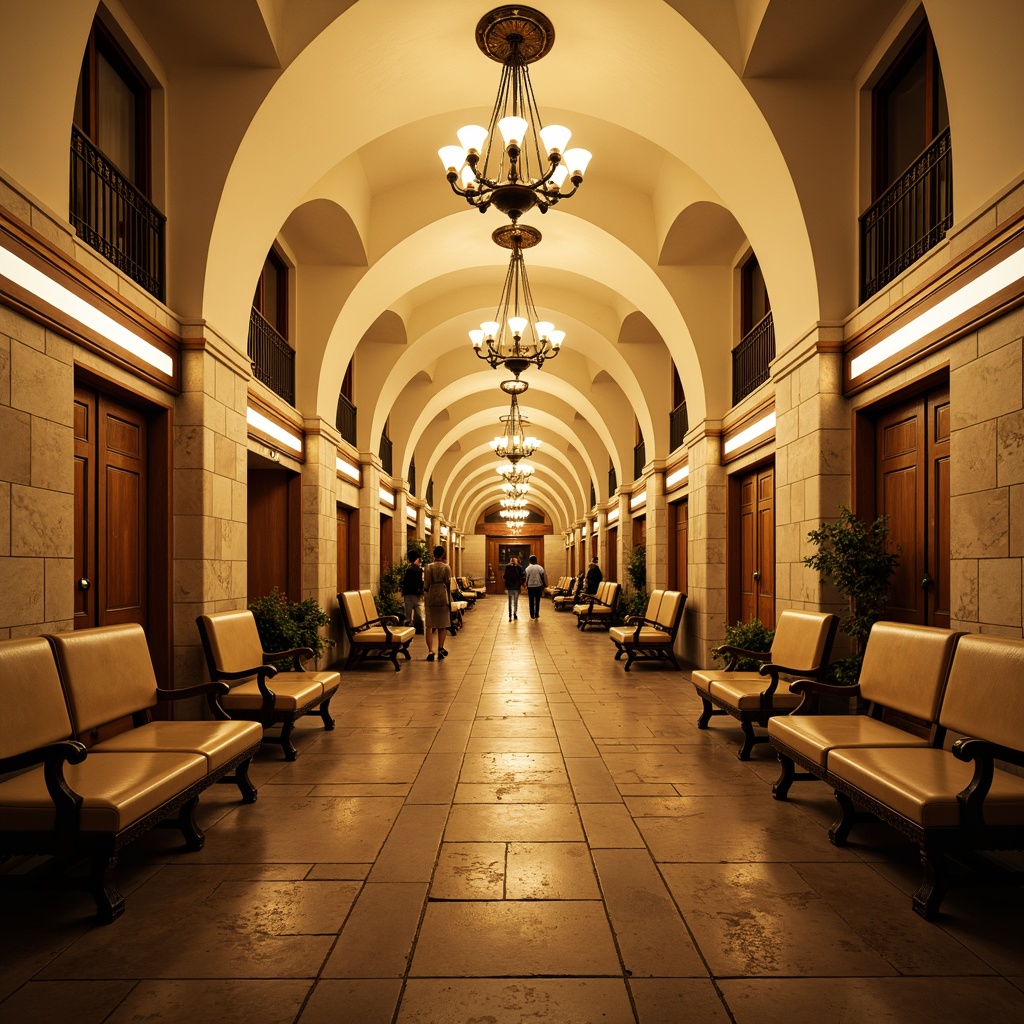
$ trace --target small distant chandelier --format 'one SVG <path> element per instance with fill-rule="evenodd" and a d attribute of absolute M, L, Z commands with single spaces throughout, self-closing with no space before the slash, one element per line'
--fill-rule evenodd
<path fill-rule="evenodd" d="M 524 494 L 528 486 L 528 482 L 534 471 L 534 466 L 527 462 L 521 461 L 517 463 L 506 462 L 499 465 L 497 471 L 504 481 L 506 486 L 502 488 L 508 493 L 508 485 L 522 487 Z"/>
<path fill-rule="evenodd" d="M 500 509 L 500 516 L 510 522 L 523 522 L 528 518 L 529 512 L 525 509 Z"/>
<path fill-rule="evenodd" d="M 545 361 L 558 356 L 565 336 L 565 331 L 556 330 L 552 322 L 540 320 L 530 286 L 522 250 L 535 246 L 541 239 L 541 233 L 532 227 L 517 225 L 504 225 L 492 232 L 492 238 L 498 245 L 511 250 L 512 254 L 497 307 L 494 320 L 483 322 L 479 328 L 470 330 L 469 334 L 475 354 L 494 368 L 502 365 L 517 378 L 531 365 L 541 367 Z"/>
<path fill-rule="evenodd" d="M 541 443 L 536 437 L 525 433 L 529 421 L 521 415 L 518 403 L 518 394 L 526 390 L 525 382 L 515 381 L 503 381 L 500 388 L 506 393 L 511 395 L 509 415 L 500 417 L 500 422 L 504 424 L 503 431 L 489 443 L 499 459 L 507 460 L 514 465 L 524 458 L 531 456 L 539 447 Z"/>
<path fill-rule="evenodd" d="M 518 536 L 522 531 L 523 523 L 519 522 L 506 522 L 505 524 L 506 528 L 510 534 Z"/>
<path fill-rule="evenodd" d="M 504 67 L 488 127 L 468 124 L 457 132 L 459 144 L 442 147 L 438 152 L 453 191 L 483 213 L 492 205 L 514 221 L 535 206 L 543 213 L 552 205 L 577 193 L 592 155 L 581 148 L 566 149 L 572 131 L 560 125 L 543 126 L 530 80 L 529 65 L 547 54 L 554 42 L 554 27 L 546 16 L 530 7 L 506 6 L 489 11 L 476 26 L 476 42 L 484 54 Z M 502 147 L 494 146 L 496 132 L 502 136 Z M 562 192 L 568 178 L 573 188 Z"/>
<path fill-rule="evenodd" d="M 524 499 L 529 491 L 529 484 L 516 484 L 504 483 L 501 488 L 506 496 L 505 500 Z"/>
<path fill-rule="evenodd" d="M 510 509 L 517 508 L 524 508 L 527 504 L 527 499 L 524 497 L 507 497 L 500 499 L 499 505 L 500 504 L 502 508 Z"/>

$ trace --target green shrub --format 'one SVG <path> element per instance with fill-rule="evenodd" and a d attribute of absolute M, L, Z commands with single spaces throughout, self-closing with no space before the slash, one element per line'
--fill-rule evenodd
<path fill-rule="evenodd" d="M 733 625 L 725 624 L 726 645 L 754 652 L 770 652 L 774 636 L 774 630 L 767 627 L 757 618 L 747 622 L 739 622 Z M 739 671 L 756 671 L 763 662 L 755 659 L 741 657 L 734 668 Z M 724 665 L 729 662 L 730 655 L 722 652 L 722 648 L 716 648 L 711 652 L 714 659 Z"/>
<path fill-rule="evenodd" d="M 247 606 L 253 614 L 264 651 L 271 653 L 305 647 L 311 649 L 317 662 L 323 653 L 334 642 L 319 633 L 320 628 L 329 624 L 330 619 L 314 598 L 293 603 L 275 587 L 271 593 L 252 602 Z M 287 670 L 292 668 L 291 662 L 286 659 L 276 666 Z"/>
<path fill-rule="evenodd" d="M 376 602 L 379 616 L 396 615 L 401 621 L 404 616 L 404 601 L 401 589 L 408 562 L 402 561 L 392 566 L 382 568 Z"/>

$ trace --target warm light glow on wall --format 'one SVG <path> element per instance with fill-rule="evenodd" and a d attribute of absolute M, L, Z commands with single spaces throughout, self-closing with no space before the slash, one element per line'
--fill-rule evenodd
<path fill-rule="evenodd" d="M 428 531 L 432 530 L 433 520 L 432 522 L 432 517 L 426 515 L 425 520 L 425 529 Z"/>
<path fill-rule="evenodd" d="M 395 505 L 395 497 L 393 493 L 382 486 L 379 486 L 379 496 L 382 502 L 392 507 Z"/>
<path fill-rule="evenodd" d="M 336 468 L 339 473 L 357 483 L 360 483 L 361 477 L 359 468 L 353 465 L 340 457 L 336 457 Z"/>
<path fill-rule="evenodd" d="M 774 429 L 776 425 L 776 415 L 773 411 L 766 416 L 727 440 L 724 444 L 723 450 L 726 455 L 744 446 Z"/>
<path fill-rule="evenodd" d="M 115 320 L 6 249 L 0 247 L 0 274 L 51 306 L 168 376 L 173 376 L 174 364 L 170 355 L 162 351 Z"/>
<path fill-rule="evenodd" d="M 283 427 L 267 418 L 251 407 L 247 407 L 247 423 L 251 426 L 276 440 L 283 445 L 300 454 L 303 450 L 302 439 L 288 431 Z"/>
<path fill-rule="evenodd" d="M 417 511 L 415 507 L 407 507 L 406 514 L 407 518 L 414 523 L 417 521 L 418 515 Z"/>
<path fill-rule="evenodd" d="M 911 346 L 924 337 L 940 329 L 953 320 L 989 299 L 998 292 L 1024 278 L 1024 248 L 1011 255 L 934 306 L 915 317 L 902 327 L 853 359 L 851 363 L 851 379 L 855 379 L 885 360 Z"/>
<path fill-rule="evenodd" d="M 449 529 L 446 525 L 442 524 L 440 528 L 440 535 L 442 539 L 447 539 L 449 535 Z"/>
<path fill-rule="evenodd" d="M 620 512 L 619 508 L 615 507 L 608 512 L 607 517 L 607 522 L 611 523 L 615 521 L 619 518 Z"/>
<path fill-rule="evenodd" d="M 630 508 L 633 509 L 645 503 L 647 499 L 647 492 L 644 490 L 632 496 L 630 500 Z"/>

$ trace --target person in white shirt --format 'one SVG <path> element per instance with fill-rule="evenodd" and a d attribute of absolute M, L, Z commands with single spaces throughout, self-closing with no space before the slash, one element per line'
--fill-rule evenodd
<path fill-rule="evenodd" d="M 538 564 L 536 555 L 531 555 L 525 570 L 525 580 L 527 589 L 530 615 L 531 619 L 539 619 L 541 596 L 546 583 L 546 575 L 542 566 Z"/>

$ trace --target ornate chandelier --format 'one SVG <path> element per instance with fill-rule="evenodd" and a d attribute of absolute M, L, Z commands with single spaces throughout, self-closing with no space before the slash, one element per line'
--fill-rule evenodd
<path fill-rule="evenodd" d="M 508 486 L 518 486 L 522 488 L 524 493 L 528 486 L 528 482 L 534 471 L 534 466 L 527 462 L 521 461 L 517 463 L 505 462 L 497 467 L 497 472 L 503 479 L 505 484 L 502 489 L 509 493 Z"/>
<path fill-rule="evenodd" d="M 492 233 L 492 239 L 500 246 L 510 249 L 512 253 L 494 319 L 469 332 L 475 354 L 494 368 L 502 365 L 517 378 L 530 365 L 542 366 L 545 361 L 558 355 L 565 336 L 565 331 L 556 330 L 552 322 L 540 320 L 533 298 L 522 250 L 535 246 L 541 239 L 541 233 L 532 227 L 512 224 L 500 227 Z"/>
<path fill-rule="evenodd" d="M 566 149 L 572 131 L 560 125 L 543 126 L 529 77 L 529 65 L 547 54 L 554 42 L 554 27 L 546 16 L 530 7 L 506 6 L 492 10 L 477 23 L 476 41 L 483 54 L 504 66 L 488 128 L 471 124 L 458 130 L 459 145 L 446 146 L 438 151 L 452 190 L 483 213 L 492 205 L 514 221 L 536 205 L 542 213 L 559 201 L 575 194 L 583 179 L 592 154 L 580 148 Z M 502 146 L 495 146 L 496 132 L 501 135 Z M 568 178 L 572 188 L 562 192 Z"/>
<path fill-rule="evenodd" d="M 500 417 L 500 422 L 504 424 L 503 431 L 489 443 L 499 459 L 507 460 L 514 465 L 535 452 L 541 443 L 536 437 L 525 433 L 528 422 L 521 414 L 518 404 L 518 394 L 526 390 L 526 383 L 516 380 L 502 382 L 501 389 L 511 396 L 509 415 Z"/>
<path fill-rule="evenodd" d="M 500 512 L 501 517 L 508 521 L 512 522 L 516 521 L 521 522 L 525 521 L 529 517 L 529 512 L 525 509 L 502 509 Z"/>
<path fill-rule="evenodd" d="M 501 499 L 499 503 L 502 508 L 512 509 L 513 508 L 523 508 L 527 506 L 527 501 L 525 497 L 506 497 Z"/>

